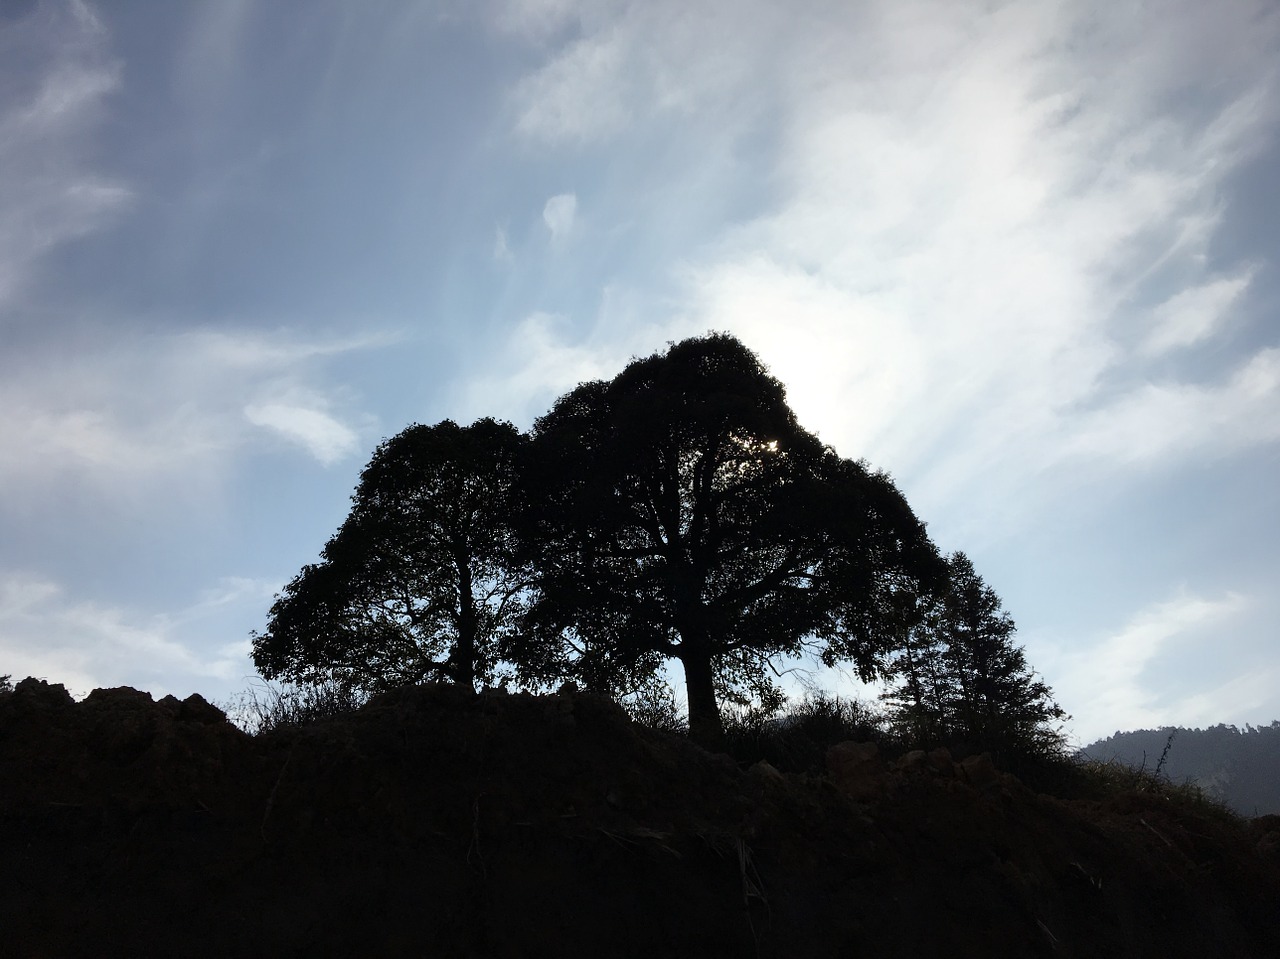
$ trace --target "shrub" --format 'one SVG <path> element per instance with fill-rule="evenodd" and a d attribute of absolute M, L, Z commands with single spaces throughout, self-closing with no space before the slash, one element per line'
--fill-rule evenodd
<path fill-rule="evenodd" d="M 758 707 L 741 709 L 727 713 L 725 722 L 729 753 L 740 763 L 750 764 L 763 759 L 783 772 L 818 772 L 824 768 L 827 749 L 838 743 L 850 740 L 875 743 L 892 752 L 897 744 L 888 731 L 883 714 L 876 708 L 860 700 L 832 696 L 824 692 L 810 692 L 783 714 Z"/>
<path fill-rule="evenodd" d="M 326 677 L 312 683 L 274 684 L 264 681 L 252 685 L 223 708 L 231 721 L 251 735 L 259 735 L 281 729 L 302 726 L 354 712 L 368 700 L 368 694 L 349 683 Z"/>
<path fill-rule="evenodd" d="M 621 699 L 619 703 L 633 722 L 656 731 L 681 735 L 688 735 L 688 714 L 682 710 L 670 685 L 663 683 L 649 683 Z"/>

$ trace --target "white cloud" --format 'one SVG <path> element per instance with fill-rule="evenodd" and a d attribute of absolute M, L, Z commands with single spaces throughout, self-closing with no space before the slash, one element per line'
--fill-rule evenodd
<path fill-rule="evenodd" d="M 577 196 L 572 193 L 554 195 L 546 201 L 543 212 L 543 219 L 551 236 L 553 242 L 561 241 L 573 231 L 577 209 Z"/>
<path fill-rule="evenodd" d="M 358 435 L 351 429 L 321 410 L 309 407 L 279 403 L 269 403 L 262 405 L 251 404 L 244 408 L 245 415 L 250 423 L 276 432 L 289 440 L 302 446 L 323 465 L 331 465 L 358 450 Z"/>

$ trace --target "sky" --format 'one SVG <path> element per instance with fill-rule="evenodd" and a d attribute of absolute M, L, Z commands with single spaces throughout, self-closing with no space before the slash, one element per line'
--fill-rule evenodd
<path fill-rule="evenodd" d="M 264 627 L 273 595 L 317 554 L 345 517 L 359 473 L 378 443 L 411 424 L 496 416 L 526 429 L 562 393 L 685 337 L 726 330 L 744 341 L 785 385 L 800 422 L 841 453 L 890 472 L 942 551 L 964 550 L 1014 618 L 1029 661 L 1054 690 L 1078 744 L 1137 727 L 1267 724 L 1280 717 L 1280 11 L 1271 0 L 1021 0 L 474 0 L 312 0 L 0 0 L 0 672 L 64 683 L 76 695 L 115 684 L 224 701 L 254 681 L 248 634 Z M 851 688 L 838 671 L 812 678 L 836 693 Z"/>

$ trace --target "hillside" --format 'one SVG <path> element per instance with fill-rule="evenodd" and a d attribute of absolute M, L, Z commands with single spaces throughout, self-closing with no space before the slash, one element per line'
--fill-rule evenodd
<path fill-rule="evenodd" d="M 1234 726 L 1219 725 L 1204 729 L 1187 729 L 1176 727 L 1118 733 L 1083 748 L 1082 753 L 1094 759 L 1119 762 L 1152 770 L 1160 763 L 1160 772 L 1174 782 L 1191 782 L 1244 816 L 1280 814 L 1280 720 L 1268 726 L 1240 729 Z"/>
<path fill-rule="evenodd" d="M 765 765 L 743 770 L 676 737 L 635 726 L 614 704 L 568 690 L 552 696 L 477 694 L 437 685 L 386 693 L 342 719 L 250 738 L 199 697 L 156 701 L 132 689 L 97 690 L 77 704 L 59 687 L 28 679 L 0 700 L 0 928 L 11 956 L 781 956 L 1273 957 L 1280 951 L 1280 818 L 1264 817 L 1245 824 L 1215 810 L 1143 791 L 1070 799 L 1039 795 L 982 758 L 913 753 L 887 764 L 869 745 L 833 749 L 827 775 L 783 775 Z"/>

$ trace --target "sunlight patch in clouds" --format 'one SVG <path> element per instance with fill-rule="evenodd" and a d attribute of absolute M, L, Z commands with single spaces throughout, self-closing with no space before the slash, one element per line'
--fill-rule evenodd
<path fill-rule="evenodd" d="M 817 4 L 797 6 L 783 23 L 763 4 L 744 4 L 727 23 L 712 4 L 624 4 L 582 22 L 583 30 L 515 89 L 522 111 L 514 131 L 574 150 L 585 142 L 617 142 L 660 116 L 672 137 L 698 137 L 701 125 L 736 128 L 753 109 L 775 136 L 765 212 L 728 228 L 685 262 L 667 264 L 680 287 L 670 303 L 653 304 L 640 354 L 661 347 L 653 331 L 676 337 L 724 328 L 741 336 L 787 385 L 800 420 L 843 453 L 891 470 L 926 515 L 962 514 L 976 526 L 1014 525 L 1022 519 L 1009 507 L 1092 479 L 1067 461 L 1116 472 L 1138 461 L 1168 468 L 1192 456 L 1233 451 L 1277 439 L 1275 361 L 1266 346 L 1238 358 L 1235 372 L 1213 382 L 1189 382 L 1149 367 L 1163 352 L 1212 345 L 1225 330 L 1247 327 L 1252 265 L 1208 266 L 1223 225 L 1222 190 L 1232 172 L 1258 151 L 1276 130 L 1277 75 L 1270 56 L 1280 39 L 1280 14 L 1250 0 L 1206 8 L 1186 2 L 1167 12 L 1100 4 L 988 6 L 921 1 L 872 3 L 842 13 Z M 525 366 L 543 362 L 545 353 L 613 352 L 620 329 L 602 336 L 598 320 L 591 332 L 529 354 Z M 683 57 L 690 34 L 714 26 L 718 44 L 703 57 Z M 655 95 L 658 89 L 679 89 L 679 103 Z"/>

